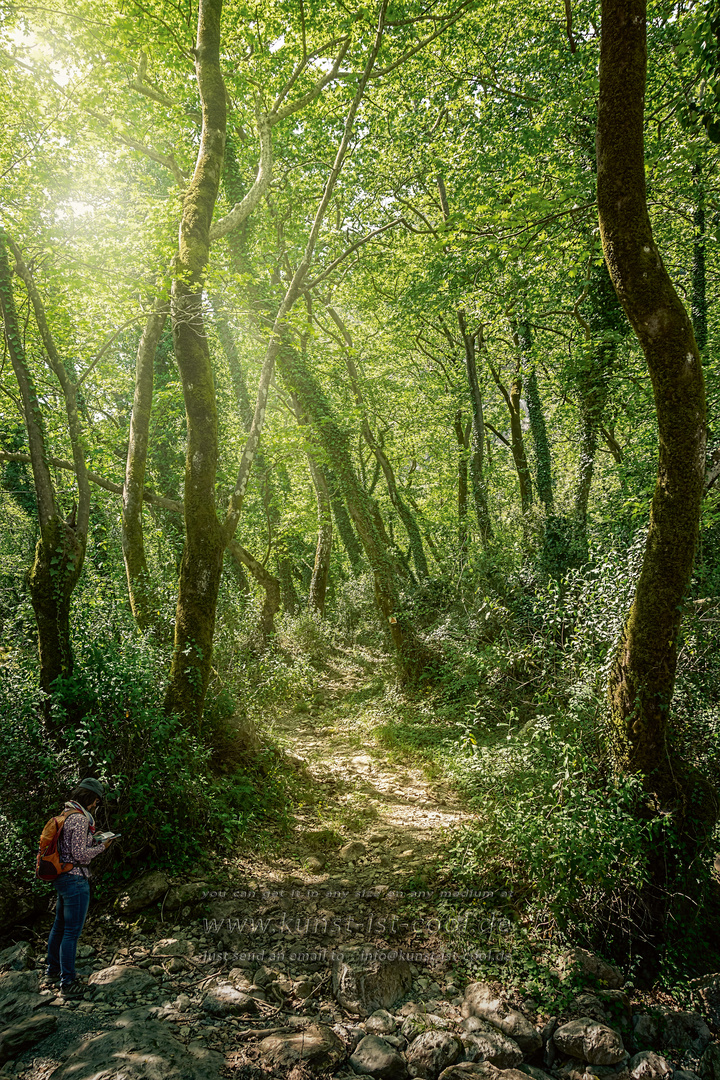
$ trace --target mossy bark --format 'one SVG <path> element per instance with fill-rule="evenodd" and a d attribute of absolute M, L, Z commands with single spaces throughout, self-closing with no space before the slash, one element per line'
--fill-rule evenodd
<path fill-rule="evenodd" d="M 209 679 L 218 592 L 227 538 L 215 512 L 215 483 L 218 449 L 217 413 L 212 367 L 202 310 L 203 276 L 209 253 L 211 221 L 217 197 L 222 167 L 226 128 L 226 95 L 219 58 L 222 0 L 201 0 L 198 12 L 198 27 L 195 54 L 196 74 L 202 102 L 202 135 L 194 173 L 184 198 L 171 299 L 173 342 L 185 400 L 187 431 L 187 446 L 184 493 L 185 545 L 181 562 L 173 655 L 165 701 L 166 711 L 180 714 L 189 726 L 199 725 Z"/>
<path fill-rule="evenodd" d="M 307 456 L 316 496 L 318 517 L 318 535 L 313 569 L 308 596 L 308 607 L 322 617 L 325 610 L 326 594 L 329 577 L 333 535 L 332 514 L 328 485 L 321 465 L 315 459 L 311 451 Z"/>
<path fill-rule="evenodd" d="M 356 578 L 362 572 L 362 548 L 349 516 L 338 481 L 333 471 L 326 466 L 325 471 L 327 477 L 334 520 L 337 532 L 342 542 L 349 559 L 353 574 Z"/>
<path fill-rule="evenodd" d="M 419 575 L 423 578 L 429 577 L 429 570 L 419 527 L 412 512 L 399 493 L 394 471 L 380 440 L 375 436 L 370 425 L 365 408 L 365 401 L 355 357 L 352 337 L 346 325 L 336 310 L 329 306 L 328 312 L 342 334 L 346 346 L 345 359 L 347 369 L 356 403 L 361 410 L 361 431 L 366 442 L 384 475 L 391 502 L 395 508 L 406 530 L 414 563 Z"/>
<path fill-rule="evenodd" d="M 391 554 L 390 542 L 377 506 L 360 482 L 353 466 L 349 431 L 338 421 L 328 398 L 298 350 L 285 346 L 278 354 L 277 363 L 279 374 L 313 425 L 324 452 L 339 483 L 349 512 L 373 572 L 375 598 L 384 626 L 389 632 L 396 650 L 402 677 L 413 679 L 428 658 L 427 651 L 418 640 L 412 627 L 400 612 L 400 569 Z"/>
<path fill-rule="evenodd" d="M 599 221 L 605 259 L 617 294 L 643 349 L 652 381 L 658 422 L 658 471 L 641 574 L 609 678 L 609 697 L 613 731 L 612 748 L 618 768 L 641 775 L 662 806 L 686 806 L 687 791 L 682 780 L 682 768 L 668 745 L 668 719 L 675 679 L 678 638 L 683 602 L 693 569 L 703 488 L 705 457 L 705 397 L 702 367 L 690 320 L 671 282 L 654 240 L 647 209 L 644 165 L 643 118 L 647 60 L 646 37 L 646 8 L 644 0 L 602 0 L 602 29 L 597 140 Z"/>
<path fill-rule="evenodd" d="M 155 353 L 167 318 L 167 305 L 161 301 L 148 318 L 137 350 L 135 385 L 122 502 L 122 546 L 128 584 L 129 597 L 134 617 L 139 628 L 145 630 L 155 625 L 158 607 L 156 593 L 148 568 L 145 551 L 142 516 L 143 502 L 154 380 Z"/>
<path fill-rule="evenodd" d="M 11 243 L 5 233 L 0 229 L 0 307 L 2 311 L 5 339 L 21 397 L 37 503 L 40 535 L 28 581 L 31 600 L 37 624 L 41 687 L 49 698 L 56 680 L 73 672 L 73 657 L 69 620 L 72 595 L 80 575 L 85 555 L 90 492 L 81 483 L 83 476 L 87 487 L 87 474 L 79 438 L 74 386 L 63 371 L 73 447 L 76 473 L 81 493 L 82 522 L 78 522 L 75 510 L 68 521 L 63 520 L 59 510 L 49 465 L 43 418 L 32 373 L 27 363 L 23 340 L 19 326 L 6 244 Z M 53 353 L 51 363 L 58 361 L 39 297 L 18 251 L 14 246 L 16 256 L 34 293 L 31 297 L 39 321 L 42 337 L 46 337 Z M 82 477 L 78 472 L 78 456 L 80 460 Z"/>

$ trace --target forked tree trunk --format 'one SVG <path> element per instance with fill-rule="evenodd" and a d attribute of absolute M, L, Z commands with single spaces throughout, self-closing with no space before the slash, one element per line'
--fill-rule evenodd
<path fill-rule="evenodd" d="M 241 567 L 246 567 L 264 591 L 264 599 L 258 629 L 261 647 L 265 647 L 270 636 L 275 633 L 274 618 L 280 609 L 281 592 L 279 579 L 273 575 L 245 549 L 236 540 L 231 540 L 228 546 L 228 550 L 234 561 Z"/>
<path fill-rule="evenodd" d="M 654 240 L 647 209 L 644 165 L 643 120 L 647 59 L 645 0 L 602 0 L 602 29 L 597 140 L 599 221 L 605 259 L 617 294 L 643 348 L 653 387 L 659 430 L 658 471 L 641 574 L 609 678 L 614 758 L 620 770 L 641 774 L 663 807 L 679 806 L 683 819 L 689 809 L 690 786 L 683 785 L 683 771 L 667 741 L 668 716 L 675 680 L 678 635 L 684 599 L 691 576 L 698 533 L 705 464 L 705 396 L 701 363 L 690 320 L 671 282 Z M 716 813 L 708 803 L 692 808 L 698 820 Z"/>
<path fill-rule="evenodd" d="M 59 355 L 45 315 L 44 307 L 31 275 L 16 244 L 0 228 L 0 298 L 6 343 L 20 392 L 29 445 L 37 502 L 40 531 L 34 562 L 29 574 L 29 589 L 37 624 L 41 688 L 49 696 L 57 679 L 72 674 L 73 660 L 69 620 L 72 595 L 83 567 L 89 520 L 90 496 L 77 407 L 77 385 Z M 6 244 L 12 247 L 19 273 L 25 284 L 33 307 L 40 336 L 51 366 L 61 385 L 65 401 L 79 497 L 78 505 L 67 521 L 63 520 L 58 507 L 50 470 L 42 414 L 31 370 L 27 363 L 22 335 L 19 326 Z"/>
<path fill-rule="evenodd" d="M 220 67 L 220 28 L 222 0 L 200 0 L 194 64 L 202 103 L 202 134 L 195 170 L 184 199 L 172 290 L 171 308 L 174 348 L 184 394 L 187 420 L 187 446 L 184 493 L 185 545 L 181 563 L 173 655 L 165 701 L 166 711 L 182 715 L 189 724 L 199 724 L 210 673 L 217 600 L 227 538 L 215 509 L 215 483 L 218 449 L 217 410 L 211 363 L 202 310 L 203 277 L 209 254 L 211 225 L 222 167 L 226 128 L 226 94 Z"/>

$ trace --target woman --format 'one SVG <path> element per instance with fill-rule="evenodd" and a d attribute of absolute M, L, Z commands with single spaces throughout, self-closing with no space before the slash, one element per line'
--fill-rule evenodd
<path fill-rule="evenodd" d="M 58 896 L 54 923 L 48 940 L 46 977 L 48 982 L 55 983 L 59 980 L 61 993 L 64 998 L 80 998 L 87 988 L 76 976 L 75 963 L 78 942 L 88 910 L 90 895 L 88 866 L 91 860 L 108 848 L 112 840 L 95 843 L 92 836 L 95 828 L 93 813 L 101 803 L 104 794 L 102 784 L 94 778 L 84 779 L 65 804 L 64 812 L 73 811 L 66 819 L 58 840 L 58 853 L 61 861 L 74 864 L 72 869 L 60 875 L 54 883 Z"/>

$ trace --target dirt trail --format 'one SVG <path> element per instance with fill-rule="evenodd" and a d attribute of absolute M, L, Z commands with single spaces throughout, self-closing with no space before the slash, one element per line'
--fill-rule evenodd
<path fill-rule="evenodd" d="M 447 782 L 430 779 L 421 765 L 390 751 L 374 738 L 370 723 L 359 722 L 364 696 L 371 699 L 372 687 L 367 684 L 373 671 L 377 677 L 380 661 L 369 654 L 360 667 L 355 649 L 353 661 L 347 654 L 327 668 L 327 679 L 309 714 L 300 709 L 280 715 L 273 730 L 284 746 L 303 783 L 309 787 L 308 805 L 295 810 L 296 829 L 289 843 L 283 844 L 273 859 L 275 873 L 294 869 L 317 875 L 321 870 L 338 870 L 345 863 L 355 879 L 407 877 L 410 872 L 431 868 L 457 828 L 473 818 Z M 353 852 L 345 846 L 355 841 Z"/>

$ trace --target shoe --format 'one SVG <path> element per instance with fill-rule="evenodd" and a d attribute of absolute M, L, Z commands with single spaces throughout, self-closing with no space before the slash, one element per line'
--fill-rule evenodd
<path fill-rule="evenodd" d="M 42 977 L 40 983 L 40 988 L 43 989 L 56 988 L 60 982 L 61 974 L 59 971 L 55 972 L 50 972 L 46 971 Z"/>
<path fill-rule="evenodd" d="M 61 985 L 60 990 L 60 994 L 64 1000 L 77 1000 L 83 998 L 87 990 L 87 986 L 77 978 L 68 984 Z"/>

